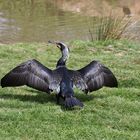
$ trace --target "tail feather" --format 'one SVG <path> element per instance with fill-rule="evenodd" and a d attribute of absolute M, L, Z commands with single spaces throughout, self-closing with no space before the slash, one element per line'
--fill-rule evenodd
<path fill-rule="evenodd" d="M 77 98 L 73 97 L 66 97 L 65 100 L 64 105 L 65 103 L 65 107 L 70 108 L 76 106 L 78 106 L 83 107 L 83 103 L 78 100 Z"/>

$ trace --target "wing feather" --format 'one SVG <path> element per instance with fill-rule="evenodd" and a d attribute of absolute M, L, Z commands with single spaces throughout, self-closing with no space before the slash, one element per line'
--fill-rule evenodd
<path fill-rule="evenodd" d="M 108 68 L 99 62 L 97 61 L 92 61 L 92 62 L 83 68 L 79 70 L 77 70 L 81 73 L 82 77 L 86 83 L 87 85 L 87 90 L 91 92 L 92 91 L 98 90 L 99 89 L 103 87 L 103 86 L 112 87 L 117 87 L 118 85 L 117 79 L 116 78 L 109 68 Z"/>
<path fill-rule="evenodd" d="M 29 60 L 19 65 L 12 70 L 4 76 L 1 80 L 1 85 L 2 87 L 17 86 L 21 86 L 26 85 L 41 91 L 48 92 L 48 93 L 50 92 L 49 85 L 51 81 L 52 74 L 52 70 L 49 69 L 36 60 L 34 58 L 33 60 Z"/>
<path fill-rule="evenodd" d="M 112 87 L 117 87 L 118 85 L 117 79 L 116 78 L 109 68 L 106 67 L 99 62 L 97 61 L 93 61 L 86 66 L 77 71 L 69 70 L 69 74 L 71 78 L 71 79 L 76 87 L 86 92 L 87 93 L 88 91 L 91 92 L 99 89 L 103 87 L 103 86 Z"/>
<path fill-rule="evenodd" d="M 83 78 L 82 77 L 80 72 L 79 71 L 69 70 L 68 69 L 69 76 L 71 79 L 75 87 L 76 87 L 83 91 L 84 90 L 88 87 L 87 86 Z"/>

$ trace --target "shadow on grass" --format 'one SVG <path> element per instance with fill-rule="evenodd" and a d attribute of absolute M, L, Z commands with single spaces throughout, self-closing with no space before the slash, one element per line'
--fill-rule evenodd
<path fill-rule="evenodd" d="M 76 99 L 77 97 L 80 101 L 85 102 L 87 102 L 93 100 L 95 99 L 93 98 L 98 98 L 99 96 L 94 96 L 94 93 L 90 93 L 86 94 L 82 93 L 84 94 L 76 94 Z M 103 97 L 100 96 L 102 99 Z"/>
<path fill-rule="evenodd" d="M 42 93 L 38 91 L 33 90 L 29 90 L 27 89 L 28 92 L 37 93 L 39 94 L 35 95 L 29 95 L 15 94 L 11 94 L 13 93 L 9 94 L 9 93 L 5 94 L 1 94 L 0 97 L 0 98 L 14 100 L 12 99 L 17 99 L 21 101 L 26 102 L 26 101 L 29 102 L 36 102 L 42 104 L 50 102 L 54 102 L 55 104 L 56 99 L 55 101 L 55 96 L 54 95 L 50 95 L 46 93 L 47 94 L 43 93 Z"/>
<path fill-rule="evenodd" d="M 23 89 L 29 93 L 30 91 L 31 95 L 27 94 L 26 95 L 20 94 L 11 94 L 13 93 L 9 94 L 11 93 L 0 94 L 0 98 L 3 99 L 8 99 L 12 100 L 17 99 L 24 102 L 36 102 L 40 104 L 45 104 L 49 102 L 51 102 L 55 104 L 57 104 L 56 101 L 56 99 L 55 94 L 49 95 L 48 93 L 42 92 L 32 89 Z M 104 97 L 98 96 L 94 96 L 94 95 L 89 93 L 88 95 L 84 94 L 79 93 L 81 94 L 76 93 L 78 94 L 75 95 L 77 99 L 78 99 L 82 102 L 85 103 L 83 102 L 87 102 L 94 99 L 95 98 L 102 98 Z M 64 100 L 62 99 L 60 99 L 60 104 L 58 105 L 63 106 L 64 102 Z M 36 93 L 34 96 L 33 93 Z"/>

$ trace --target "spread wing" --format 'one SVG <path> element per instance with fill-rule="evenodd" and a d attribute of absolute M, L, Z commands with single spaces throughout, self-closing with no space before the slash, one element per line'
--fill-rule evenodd
<path fill-rule="evenodd" d="M 68 70 L 69 74 L 69 76 L 73 82 L 74 86 L 78 88 L 83 91 L 86 89 L 87 89 L 87 87 L 86 83 L 82 77 L 81 73 L 80 72 L 75 70 L 76 71 L 72 70 Z"/>
<path fill-rule="evenodd" d="M 36 60 L 34 59 L 25 62 L 19 65 L 12 70 L 4 76 L 1 80 L 1 86 L 4 87 L 19 86 L 26 85 L 28 86 L 36 89 L 42 91 L 49 93 L 50 92 L 50 88 L 49 88 L 51 81 L 52 83 L 53 71 L 49 69 Z"/>
<path fill-rule="evenodd" d="M 80 87 L 80 89 L 84 90 L 82 91 L 89 92 L 87 91 L 91 92 L 99 89 L 103 87 L 103 86 L 112 87 L 117 87 L 118 85 L 117 79 L 116 78 L 109 68 L 108 68 L 100 63 L 101 62 L 96 61 L 92 61 L 92 62 L 88 64 L 88 65 L 81 69 L 76 71 L 72 71 L 70 72 L 71 74 L 72 80 L 76 86 L 76 87 Z"/>

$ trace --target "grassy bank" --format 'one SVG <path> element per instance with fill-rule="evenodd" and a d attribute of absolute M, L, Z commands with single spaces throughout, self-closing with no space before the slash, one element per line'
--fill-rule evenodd
<path fill-rule="evenodd" d="M 56 104 L 55 95 L 47 95 L 27 87 L 8 88 L 0 89 L 0 139 L 33 140 L 72 140 L 99 140 L 103 139 L 108 140 L 114 139 L 119 140 L 125 139 L 130 140 L 135 139 L 135 140 L 140 138 L 140 44 L 132 43 L 126 41 L 106 42 L 107 43 L 99 42 L 93 42 L 95 43 L 77 41 L 69 43 L 71 52 L 69 61 L 68 62 L 68 67 L 74 69 L 78 69 L 84 66 L 94 59 L 95 60 L 99 60 L 111 69 L 116 76 L 119 82 L 119 88 L 109 89 L 111 88 L 104 88 L 85 96 L 80 90 L 76 90 L 76 96 L 85 104 L 84 108 L 80 110 L 78 109 L 69 111 Z M 27 60 L 34 58 L 38 60 L 48 67 L 51 68 L 55 68 L 56 62 L 60 56 L 59 50 L 54 46 L 48 46 L 45 44 L 17 44 L 13 45 L 0 45 L 0 78 L 11 69 L 20 63 Z"/>

